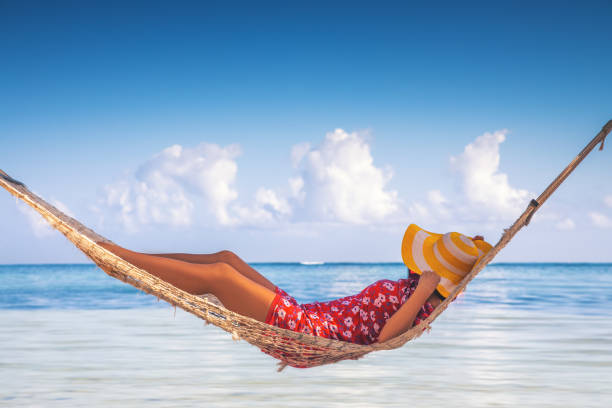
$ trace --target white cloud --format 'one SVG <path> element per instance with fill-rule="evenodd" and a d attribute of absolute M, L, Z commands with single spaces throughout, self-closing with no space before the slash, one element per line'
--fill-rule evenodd
<path fill-rule="evenodd" d="M 271 212 L 283 215 L 288 215 L 291 213 L 291 209 L 286 199 L 278 196 L 273 190 L 263 188 L 259 188 L 257 192 L 255 197 L 256 199 L 256 203 L 262 208 L 266 209 Z"/>
<path fill-rule="evenodd" d="M 28 205 L 20 200 L 15 202 L 18 209 L 21 213 L 25 214 L 27 218 L 34 235 L 38 238 L 43 238 L 52 235 L 54 230 L 44 218 L 36 211 Z M 51 204 L 64 213 L 72 217 L 75 217 L 67 206 L 58 200 L 50 200 Z"/>
<path fill-rule="evenodd" d="M 505 141 L 507 130 L 502 130 L 492 133 L 486 133 L 480 136 L 473 142 L 467 145 L 461 155 L 450 159 L 452 168 L 460 177 L 460 183 L 464 199 L 470 206 L 472 211 L 478 211 L 477 215 L 481 216 L 485 215 L 494 219 L 501 219 L 515 217 L 526 207 L 530 194 L 527 190 L 515 188 L 510 185 L 506 174 L 499 171 L 500 158 L 499 145 Z"/>
<path fill-rule="evenodd" d="M 420 202 L 416 201 L 408 205 L 408 212 L 411 222 L 421 223 L 424 222 L 431 222 L 431 213 L 427 206 L 426 206 Z"/>
<path fill-rule="evenodd" d="M 268 227 L 278 225 L 279 222 L 288 220 L 292 213 L 292 209 L 287 199 L 281 196 L 271 189 L 259 188 L 256 193 L 254 202 L 250 207 L 239 205 L 232 206 L 232 210 L 234 214 L 234 225 L 254 227 Z"/>
<path fill-rule="evenodd" d="M 382 220 L 398 210 L 399 205 L 396 191 L 387 190 L 386 186 L 392 176 L 391 170 L 378 168 L 374 165 L 369 145 L 363 137 L 357 133 L 348 133 L 340 128 L 327 134 L 321 146 L 312 149 L 309 144 L 299 144 L 292 149 L 292 159 L 300 175 L 290 180 L 295 206 L 301 210 L 300 216 L 310 220 L 337 221 L 348 223 L 365 223 Z"/>
<path fill-rule="evenodd" d="M 384 189 L 392 175 L 390 171 L 374 167 L 369 145 L 361 135 L 338 130 L 327 134 L 321 146 L 313 148 L 307 142 L 294 146 L 291 152 L 293 164 L 298 174 L 288 180 L 288 195 L 261 186 L 248 206 L 237 202 L 238 194 L 234 186 L 237 175 L 236 157 L 241 153 L 237 144 L 225 147 L 204 143 L 190 149 L 177 145 L 168 147 L 143 164 L 132 174 L 128 174 L 125 179 L 105 186 L 103 202 L 96 207 L 102 218 L 117 220 L 129 230 L 134 231 L 147 224 L 163 224 L 177 226 L 190 226 L 199 219 L 205 223 L 211 219 L 217 224 L 225 226 L 268 227 L 295 221 L 328 221 L 352 223 L 364 223 L 381 220 L 398 210 L 397 192 Z M 208 220 L 202 220 L 202 213 L 209 214 Z"/>
<path fill-rule="evenodd" d="M 291 197 L 301 203 L 303 203 L 305 196 L 305 194 L 303 190 L 304 186 L 304 179 L 300 176 L 289 179 L 289 185 L 291 193 Z"/>
<path fill-rule="evenodd" d="M 179 145 L 174 145 L 165 149 L 140 166 L 133 175 L 128 175 L 127 179 L 106 186 L 103 207 L 110 212 L 112 218 L 117 219 L 130 230 L 137 230 L 140 225 L 149 224 L 164 224 L 176 226 L 187 226 L 193 224 L 196 205 L 190 197 L 197 196 L 197 207 L 207 213 L 219 224 L 228 225 L 235 222 L 228 209 L 229 204 L 237 198 L 238 194 L 233 186 L 237 171 L 237 165 L 234 159 L 241 153 L 237 144 L 223 147 L 213 144 L 203 143 L 193 148 L 185 148 Z"/>
<path fill-rule="evenodd" d="M 293 166 L 297 168 L 302 159 L 306 156 L 310 150 L 310 143 L 304 142 L 293 146 L 293 147 L 291 151 L 291 157 Z"/>
<path fill-rule="evenodd" d="M 612 228 L 612 218 L 604 214 L 594 211 L 589 213 L 589 216 L 592 222 L 596 227 L 603 228 Z M 606 195 L 603 200 L 607 206 L 612 207 L 612 195 Z"/>
<path fill-rule="evenodd" d="M 509 182 L 507 175 L 499 171 L 500 156 L 499 145 L 505 140 L 506 130 L 490 133 L 486 133 L 480 136 L 466 146 L 460 155 L 450 158 L 451 168 L 455 176 L 452 180 L 457 186 L 458 194 L 448 198 L 441 190 L 431 190 L 426 193 L 426 200 L 413 201 L 406 209 L 411 222 L 419 222 L 431 224 L 442 222 L 446 225 L 451 221 L 465 227 L 466 223 L 478 222 L 481 226 L 486 225 L 492 227 L 500 221 L 505 221 L 516 216 L 525 209 L 529 196 L 534 195 L 525 190 L 512 187 Z M 570 225 L 566 221 L 565 228 Z"/>
<path fill-rule="evenodd" d="M 591 212 L 590 211 L 589 216 L 594 225 L 601 228 L 612 228 L 612 219 L 609 217 L 603 214 L 596 212 Z"/>
<path fill-rule="evenodd" d="M 441 205 L 447 203 L 447 200 L 441 192 L 440 190 L 430 190 L 427 195 L 428 195 L 428 199 L 432 204 Z"/>
<path fill-rule="evenodd" d="M 439 217 L 445 219 L 449 218 L 451 215 L 450 204 L 448 200 L 442 193 L 440 190 L 430 190 L 427 194 L 427 198 L 429 202 L 429 206 L 435 213 Z"/>
<path fill-rule="evenodd" d="M 566 218 L 561 221 L 560 221 L 555 225 L 557 229 L 562 230 L 574 230 L 575 228 L 575 222 L 570 218 Z"/>
<path fill-rule="evenodd" d="M 426 201 L 413 201 L 407 208 L 407 214 L 410 222 L 430 225 L 440 221 L 445 221 L 456 215 L 457 209 L 446 197 L 440 190 L 435 189 L 433 190 L 429 190 L 426 194 Z"/>

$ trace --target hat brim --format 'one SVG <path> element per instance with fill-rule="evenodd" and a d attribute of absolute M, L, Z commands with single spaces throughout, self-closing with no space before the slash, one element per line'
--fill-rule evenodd
<path fill-rule="evenodd" d="M 412 253 L 413 253 L 412 248 L 417 234 L 421 231 L 428 235 L 423 245 L 428 245 L 432 247 L 434 242 L 443 235 L 427 231 L 414 224 L 410 224 L 406 230 L 403 238 L 401 251 L 404 264 L 411 270 L 416 273 L 421 274 L 423 272 L 414 259 Z M 433 242 L 429 243 L 428 244 L 428 240 Z"/>
<path fill-rule="evenodd" d="M 414 224 L 408 226 L 403 238 L 401 251 L 403 260 L 406 266 L 412 271 L 420 275 L 423 271 L 419 264 L 413 257 L 413 253 L 417 253 L 429 254 L 433 253 L 433 246 L 443 235 L 425 230 Z M 454 287 L 461 282 L 464 277 L 459 277 L 447 270 L 443 266 L 436 267 L 435 262 L 435 257 L 427 256 L 429 262 L 420 261 L 421 265 L 426 264 L 430 265 L 427 270 L 431 269 L 439 275 L 441 279 L 440 283 L 435 289 L 445 298 L 449 296 L 450 292 L 446 287 Z M 492 247 L 491 245 L 482 240 L 475 240 L 474 243 L 482 252 L 472 266 L 479 264 L 480 260 Z M 414 247 L 416 241 L 416 247 Z M 434 265 L 431 265 L 433 261 Z"/>

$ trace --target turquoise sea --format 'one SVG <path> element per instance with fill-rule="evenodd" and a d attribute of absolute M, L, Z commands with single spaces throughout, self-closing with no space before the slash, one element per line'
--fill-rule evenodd
<path fill-rule="evenodd" d="M 275 407 L 430 407 L 434 406 L 457 407 L 525 406 L 544 407 L 612 407 L 612 264 L 495 264 L 486 268 L 459 299 L 433 324 L 431 332 L 397 350 L 373 353 L 360 360 L 309 369 L 288 368 L 277 374 L 275 360 L 243 341 L 233 341 L 227 333 L 113 279 L 91 264 L 75 265 L 0 265 L 0 406 L 17 407 L 117 406 L 122 407 L 256 406 Z M 382 278 L 399 279 L 407 274 L 402 264 L 254 264 L 253 266 L 300 301 L 326 300 L 355 293 L 370 283 Z"/>

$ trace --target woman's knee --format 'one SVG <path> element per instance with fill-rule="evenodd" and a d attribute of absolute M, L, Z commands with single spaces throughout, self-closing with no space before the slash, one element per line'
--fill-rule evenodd
<path fill-rule="evenodd" d="M 200 266 L 204 271 L 213 281 L 224 282 L 236 279 L 239 272 L 229 264 L 225 262 L 215 262 L 215 263 Z"/>
<path fill-rule="evenodd" d="M 219 262 L 223 262 L 228 264 L 232 264 L 238 257 L 236 254 L 229 250 L 223 250 L 216 253 L 216 254 L 219 260 Z"/>

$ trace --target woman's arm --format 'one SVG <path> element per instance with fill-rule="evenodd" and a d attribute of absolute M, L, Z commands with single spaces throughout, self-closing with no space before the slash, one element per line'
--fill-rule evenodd
<path fill-rule="evenodd" d="M 382 342 L 395 337 L 403 333 L 411 327 L 421 308 L 432 294 L 440 280 L 440 277 L 432 271 L 424 271 L 420 277 L 418 285 L 414 292 L 393 316 L 387 320 L 376 342 Z"/>

